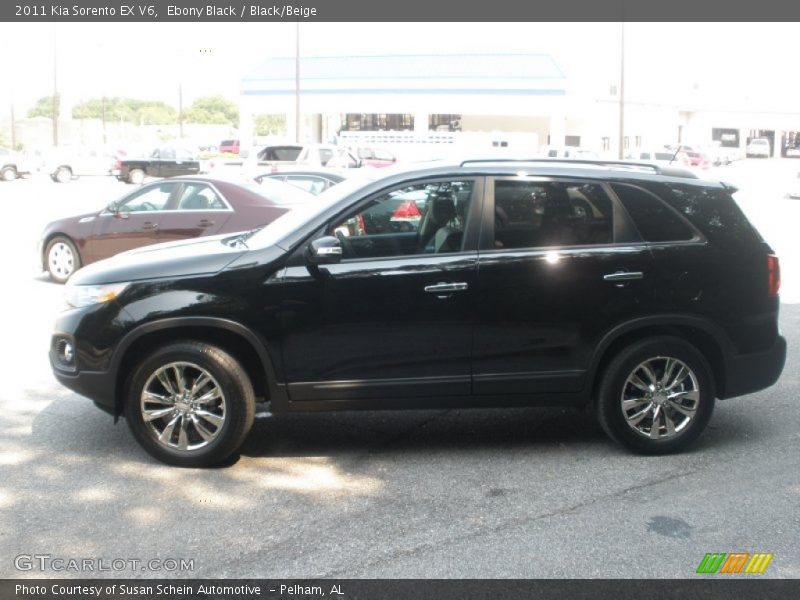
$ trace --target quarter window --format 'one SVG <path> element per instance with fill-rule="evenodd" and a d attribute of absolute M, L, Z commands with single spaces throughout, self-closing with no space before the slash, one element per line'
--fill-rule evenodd
<path fill-rule="evenodd" d="M 494 248 L 503 249 L 606 244 L 613 242 L 613 204 L 601 186 L 593 184 L 562 182 L 542 182 L 511 180 L 500 180 L 495 182 L 495 225 Z"/>
<path fill-rule="evenodd" d="M 694 238 L 694 234 L 690 227 L 672 210 L 654 195 L 638 187 L 624 184 L 612 184 L 612 188 L 633 220 L 636 227 L 644 240 L 650 242 L 686 241 Z"/>

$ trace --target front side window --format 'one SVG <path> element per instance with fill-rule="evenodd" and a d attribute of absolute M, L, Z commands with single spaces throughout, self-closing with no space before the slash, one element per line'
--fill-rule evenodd
<path fill-rule="evenodd" d="M 498 180 L 495 184 L 495 220 L 494 249 L 504 249 L 607 244 L 613 243 L 613 203 L 600 185 L 587 183 Z"/>
<path fill-rule="evenodd" d="M 380 195 L 348 217 L 332 226 L 329 232 L 341 239 L 345 258 L 365 258 L 425 254 L 438 254 L 460 252 L 463 247 L 465 229 L 472 198 L 473 181 L 447 181 L 406 186 Z"/>
<path fill-rule="evenodd" d="M 147 212 L 164 210 L 165 207 L 176 186 L 174 183 L 162 183 L 135 193 L 122 201 L 118 206 L 119 211 L 136 212 Z"/>

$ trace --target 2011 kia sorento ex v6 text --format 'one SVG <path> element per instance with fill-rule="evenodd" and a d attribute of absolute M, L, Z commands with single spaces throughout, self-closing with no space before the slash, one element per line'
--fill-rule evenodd
<path fill-rule="evenodd" d="M 783 369 L 787 345 L 778 330 L 779 260 L 743 215 L 726 184 L 700 181 L 686 172 L 656 165 L 626 165 L 597 161 L 468 161 L 367 174 L 341 183 L 260 230 L 153 246 L 120 254 L 77 271 L 67 285 L 68 308 L 58 318 L 49 353 L 56 378 L 116 417 L 124 415 L 136 439 L 153 457 L 178 466 L 202 466 L 217 463 L 236 452 L 252 425 L 256 401 L 270 401 L 272 413 L 356 409 L 534 405 L 592 406 L 608 435 L 634 451 L 656 454 L 678 451 L 697 438 L 708 422 L 716 400 L 754 392 L 774 384 Z"/>

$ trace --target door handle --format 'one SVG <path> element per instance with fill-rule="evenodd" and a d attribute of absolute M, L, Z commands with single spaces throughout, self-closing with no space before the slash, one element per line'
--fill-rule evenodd
<path fill-rule="evenodd" d="M 448 294 L 459 291 L 464 291 L 468 289 L 468 284 L 463 282 L 457 283 L 441 283 L 425 286 L 423 291 L 430 293 L 440 294 L 440 297 L 444 297 Z"/>
<path fill-rule="evenodd" d="M 621 271 L 610 274 L 605 274 L 603 277 L 604 280 L 613 282 L 618 281 L 623 281 L 636 280 L 643 279 L 644 275 L 643 272 L 626 272 Z"/>
<path fill-rule="evenodd" d="M 214 221 L 208 220 L 206 219 L 202 219 L 198 224 L 198 226 L 202 228 L 206 228 L 215 225 Z"/>
<path fill-rule="evenodd" d="M 147 222 L 143 223 L 142 228 L 144 230 L 154 230 L 158 228 L 158 224 L 156 223 L 150 222 Z"/>
<path fill-rule="evenodd" d="M 644 276 L 643 272 L 629 272 L 620 271 L 613 273 L 603 275 L 603 280 L 615 283 L 615 287 L 622 288 L 627 286 L 629 281 L 636 280 L 641 280 Z"/>

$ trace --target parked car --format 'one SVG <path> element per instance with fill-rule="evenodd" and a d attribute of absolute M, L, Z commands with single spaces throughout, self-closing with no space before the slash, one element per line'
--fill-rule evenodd
<path fill-rule="evenodd" d="M 288 210 L 288 205 L 300 203 L 312 197 L 292 186 L 272 181 L 268 185 L 248 188 L 228 182 L 206 178 L 176 178 L 146 184 L 129 193 L 98 211 L 57 220 L 46 226 L 40 240 L 40 255 L 42 267 L 54 281 L 61 283 L 66 281 L 81 267 L 124 251 L 150 244 L 239 231 L 267 224 Z"/>
<path fill-rule="evenodd" d="M 285 145 L 273 145 L 267 146 L 258 151 L 257 156 L 258 164 L 266 163 L 271 165 L 288 164 L 294 164 L 299 156 L 303 149 L 303 145 L 294 145 L 289 144 Z"/>
<path fill-rule="evenodd" d="M 312 167 L 351 168 L 362 167 L 362 161 L 346 148 L 331 144 L 310 144 L 305 146 L 296 159 L 296 164 Z"/>
<path fill-rule="evenodd" d="M 240 150 L 240 140 L 223 140 L 220 144 L 218 150 L 221 153 L 239 154 Z"/>
<path fill-rule="evenodd" d="M 191 152 L 185 149 L 164 147 L 155 149 L 148 158 L 137 159 L 133 158 L 120 161 L 118 179 L 133 184 L 141 184 L 147 176 L 154 177 L 171 177 L 183 175 L 198 175 L 201 171 L 200 161 L 193 156 Z"/>
<path fill-rule="evenodd" d="M 769 158 L 771 155 L 771 145 L 769 139 L 765 138 L 754 138 L 746 145 L 746 157 L 756 157 Z"/>
<path fill-rule="evenodd" d="M 627 159 L 632 160 L 664 165 L 687 166 L 691 166 L 691 161 L 685 152 L 676 149 L 672 150 L 665 148 L 657 149 L 639 150 L 628 154 Z"/>
<path fill-rule="evenodd" d="M 5 181 L 12 181 L 20 177 L 31 175 L 35 169 L 30 158 L 24 155 L 23 153 L 0 147 L 0 180 Z"/>
<path fill-rule="evenodd" d="M 52 180 L 59 183 L 66 183 L 83 176 L 119 176 L 121 161 L 121 155 L 111 153 L 103 149 L 80 147 L 61 147 L 48 154 L 45 160 L 45 172 L 49 174 Z"/>
<path fill-rule="evenodd" d="M 342 181 L 346 178 L 342 173 L 334 170 L 320 170 L 305 169 L 301 167 L 296 168 L 288 167 L 279 168 L 275 167 L 274 170 L 257 176 L 253 179 L 258 183 L 262 183 L 265 179 L 270 179 L 287 183 L 295 186 L 313 195 L 317 195 Z"/>
<path fill-rule="evenodd" d="M 589 406 L 609 436 L 635 452 L 660 455 L 685 449 L 706 427 L 717 399 L 731 398 L 760 390 L 776 382 L 784 365 L 787 344 L 778 331 L 780 271 L 778 258 L 738 208 L 730 186 L 681 175 L 682 171 L 654 165 L 633 169 L 613 163 L 475 160 L 401 168 L 379 177 L 374 170 L 342 183 L 258 230 L 189 240 L 130 251 L 77 271 L 66 286 L 69 309 L 57 318 L 49 357 L 57 380 L 115 416 L 124 415 L 136 440 L 155 457 L 170 464 L 195 467 L 216 464 L 237 451 L 252 426 L 256 400 L 270 401 L 273 415 L 302 411 L 529 405 Z M 392 226 L 386 219 L 366 227 L 369 215 L 392 215 L 397 200 L 413 199 L 420 213 L 411 227 Z"/>
<path fill-rule="evenodd" d="M 393 154 L 386 150 L 380 148 L 364 147 L 349 148 L 351 153 L 360 160 L 363 166 L 370 166 L 378 168 L 390 166 L 394 165 L 397 160 Z"/>
<path fill-rule="evenodd" d="M 565 146 L 567 147 L 558 147 L 550 146 L 543 149 L 543 156 L 550 158 L 561 158 L 584 159 L 592 160 L 598 158 L 597 154 L 590 150 L 577 147 Z"/>

